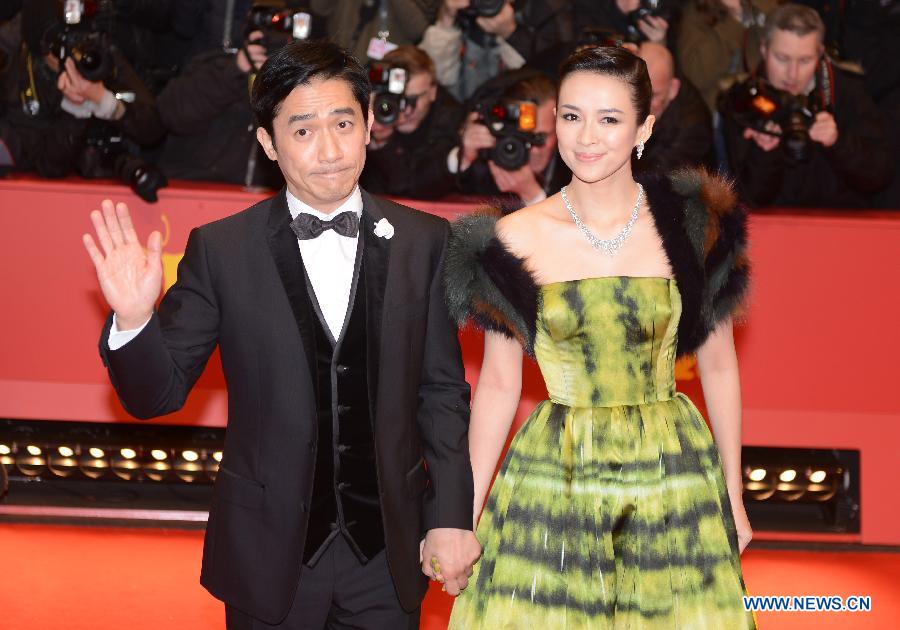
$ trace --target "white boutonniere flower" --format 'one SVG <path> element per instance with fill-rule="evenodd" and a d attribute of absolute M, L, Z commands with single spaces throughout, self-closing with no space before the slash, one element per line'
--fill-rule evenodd
<path fill-rule="evenodd" d="M 385 217 L 376 223 L 374 231 L 374 235 L 387 239 L 391 239 L 394 234 L 394 228 Z"/>

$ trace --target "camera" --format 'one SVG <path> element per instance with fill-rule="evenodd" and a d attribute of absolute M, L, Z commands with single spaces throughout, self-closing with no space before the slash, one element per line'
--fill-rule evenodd
<path fill-rule="evenodd" d="M 254 4 L 251 8 L 247 18 L 245 29 L 245 40 L 253 31 L 262 31 L 264 36 L 261 40 L 253 42 L 265 47 L 270 54 L 294 40 L 304 40 L 309 38 L 311 27 L 311 17 L 309 13 L 277 8 L 263 4 Z"/>
<path fill-rule="evenodd" d="M 469 7 L 463 10 L 464 13 L 473 17 L 493 17 L 500 13 L 506 1 L 507 0 L 471 0 Z"/>
<path fill-rule="evenodd" d="M 585 27 L 580 33 L 576 41 L 576 51 L 580 51 L 587 48 L 608 47 L 622 47 L 628 40 L 626 35 L 607 28 L 597 27 Z"/>
<path fill-rule="evenodd" d="M 81 0 L 65 0 L 63 8 L 63 24 L 49 45 L 51 53 L 59 59 L 61 65 L 71 56 L 79 73 L 88 81 L 101 82 L 112 78 L 115 68 L 112 52 L 112 43 L 109 34 L 97 28 L 99 22 L 106 13 L 112 15 L 113 10 L 109 2 L 96 2 L 86 3 Z"/>
<path fill-rule="evenodd" d="M 639 21 L 648 17 L 659 17 L 669 21 L 672 15 L 672 7 L 669 0 L 641 0 L 638 8 L 628 14 L 628 19 L 636 29 Z"/>
<path fill-rule="evenodd" d="M 390 125 L 395 123 L 401 112 L 409 106 L 415 106 L 415 103 L 404 95 L 407 81 L 407 72 L 404 68 L 393 67 L 383 62 L 372 62 L 369 66 L 369 77 L 374 95 L 373 109 L 375 120 L 382 125 Z"/>
<path fill-rule="evenodd" d="M 84 148 L 76 165 L 81 176 L 87 178 L 100 178 L 113 177 L 126 184 L 142 199 L 149 202 L 157 202 L 157 191 L 168 184 L 167 179 L 155 166 L 147 163 L 137 154 L 136 147 L 122 136 L 104 125 L 88 131 L 84 141 Z"/>
<path fill-rule="evenodd" d="M 802 162 L 809 159 L 811 146 L 809 131 L 817 113 L 826 110 L 815 90 L 809 95 L 795 95 L 779 90 L 763 79 L 757 77 L 736 85 L 722 96 L 721 109 L 741 126 L 772 135 L 777 135 L 766 129 L 767 123 L 772 122 L 781 126 L 781 145 L 788 158 L 796 162 Z"/>
<path fill-rule="evenodd" d="M 492 161 L 503 169 L 510 171 L 518 170 L 528 163 L 531 146 L 542 146 L 546 140 L 544 134 L 534 132 L 537 125 L 537 104 L 532 101 L 508 100 L 501 99 L 493 102 L 485 102 L 476 106 L 480 124 L 487 126 L 493 136 L 497 139 L 496 144 L 492 149 L 482 149 L 481 157 Z"/>

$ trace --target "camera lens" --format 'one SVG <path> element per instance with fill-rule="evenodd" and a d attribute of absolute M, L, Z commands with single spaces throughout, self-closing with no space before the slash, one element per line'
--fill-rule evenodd
<path fill-rule="evenodd" d="M 528 160 L 528 148 L 525 142 L 519 138 L 514 136 L 507 136 L 498 139 L 496 146 L 493 152 L 492 159 L 497 165 L 506 170 L 512 171 L 517 170 L 526 164 Z"/>
<path fill-rule="evenodd" d="M 784 131 L 782 141 L 784 146 L 784 150 L 787 156 L 794 161 L 799 162 L 809 160 L 810 140 L 807 123 L 807 120 L 802 113 L 796 111 L 791 113 Z"/>
<path fill-rule="evenodd" d="M 470 7 L 475 14 L 482 17 L 493 17 L 500 13 L 504 5 L 505 0 L 472 0 Z"/>
<path fill-rule="evenodd" d="M 388 125 L 394 123 L 398 117 L 399 113 L 399 105 L 396 98 L 392 95 L 387 94 L 383 94 L 376 97 L 374 105 L 374 115 L 377 121 L 381 124 Z"/>
<path fill-rule="evenodd" d="M 123 152 L 116 160 L 115 167 L 116 173 L 120 180 L 129 185 L 138 196 L 148 202 L 157 202 L 157 193 L 159 189 L 167 185 L 167 178 L 154 166 L 146 163 L 139 157 Z"/>

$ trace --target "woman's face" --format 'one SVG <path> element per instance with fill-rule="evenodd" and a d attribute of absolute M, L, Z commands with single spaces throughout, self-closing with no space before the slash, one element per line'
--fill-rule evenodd
<path fill-rule="evenodd" d="M 630 162 L 631 152 L 640 141 L 646 142 L 649 138 L 654 119 L 651 114 L 642 125 L 637 125 L 637 114 L 631 99 L 631 91 L 626 83 L 616 78 L 587 71 L 581 71 L 567 75 L 560 87 L 556 123 L 559 151 L 562 158 L 577 178 L 588 183 L 604 180 Z"/>

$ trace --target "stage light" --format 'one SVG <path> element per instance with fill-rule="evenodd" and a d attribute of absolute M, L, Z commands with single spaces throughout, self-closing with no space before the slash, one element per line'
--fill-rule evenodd
<path fill-rule="evenodd" d="M 69 446 L 61 445 L 55 451 L 51 451 L 48 460 L 48 467 L 55 475 L 66 478 L 70 476 L 78 471 L 78 461 L 74 456 L 76 451 Z"/>
<path fill-rule="evenodd" d="M 772 496 L 775 492 L 775 479 L 768 472 L 765 468 L 757 466 L 744 466 L 744 473 L 745 478 L 743 484 L 744 496 L 748 499 L 754 501 L 764 501 Z"/>
<path fill-rule="evenodd" d="M 204 468 L 210 480 L 215 481 L 222 457 L 222 451 L 215 451 L 213 452 L 207 452 L 204 461 Z"/>
<path fill-rule="evenodd" d="M 137 454 L 134 449 L 128 448 L 123 448 L 111 455 L 111 466 L 115 475 L 120 478 L 127 481 L 135 480 L 140 475 L 140 463 L 136 460 Z"/>
<path fill-rule="evenodd" d="M 827 475 L 826 471 L 822 470 L 814 470 L 809 473 L 808 477 L 811 482 L 815 484 L 819 484 L 823 482 Z"/>
<path fill-rule="evenodd" d="M 176 458 L 173 467 L 177 476 L 184 481 L 190 483 L 194 482 L 203 474 L 204 468 L 201 462 L 199 462 L 199 454 L 193 450 L 184 450 Z"/>
<path fill-rule="evenodd" d="M 104 476 L 110 468 L 110 464 L 105 457 L 105 453 L 101 448 L 92 447 L 87 450 L 87 452 L 83 452 L 79 462 L 79 466 L 83 474 L 92 479 L 97 479 Z"/>
<path fill-rule="evenodd" d="M 766 470 L 761 468 L 754 468 L 748 476 L 750 480 L 758 482 L 763 481 L 766 477 Z"/>
<path fill-rule="evenodd" d="M 12 454 L 12 449 L 9 445 L 4 443 L 0 443 L 0 464 L 7 466 L 14 466 L 15 460 Z"/>
<path fill-rule="evenodd" d="M 796 470 L 792 469 L 783 470 L 779 476 L 780 481 L 785 483 L 789 483 L 793 482 L 796 478 L 797 474 Z"/>
<path fill-rule="evenodd" d="M 40 447 L 35 445 L 27 445 L 25 451 L 20 451 L 16 456 L 15 462 L 18 469 L 26 476 L 35 477 L 40 475 L 47 466 L 47 462 Z"/>
<path fill-rule="evenodd" d="M 153 481 L 164 481 L 168 477 L 171 470 L 171 466 L 168 460 L 169 454 L 164 450 L 158 449 L 154 449 L 150 452 L 151 458 L 145 460 L 143 467 L 144 474 Z"/>

